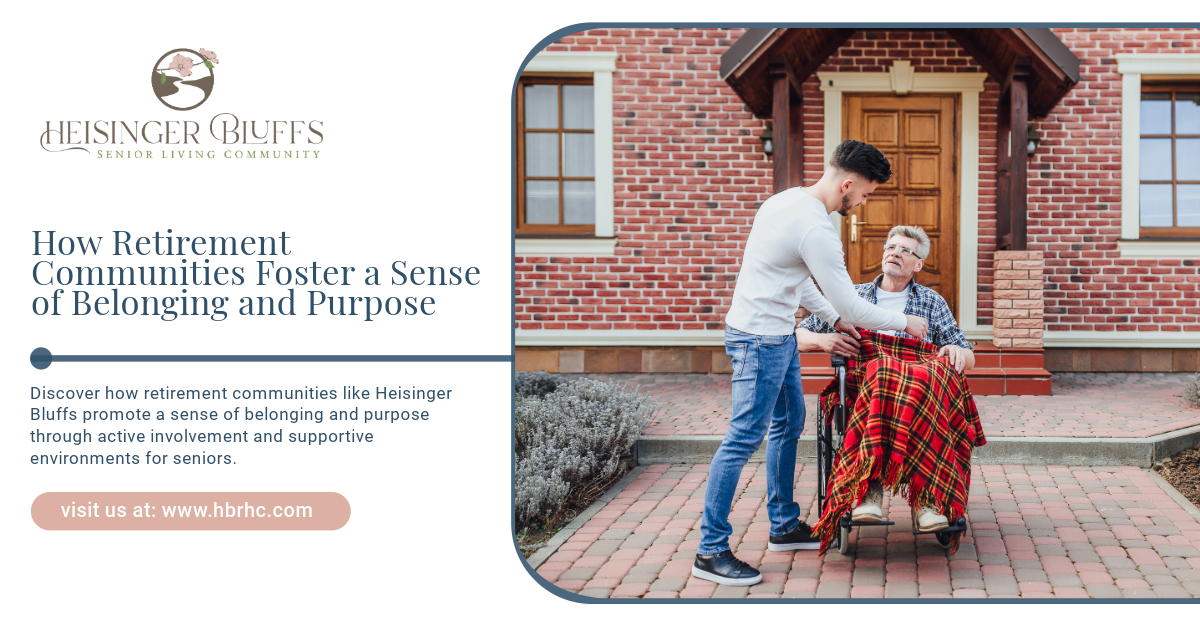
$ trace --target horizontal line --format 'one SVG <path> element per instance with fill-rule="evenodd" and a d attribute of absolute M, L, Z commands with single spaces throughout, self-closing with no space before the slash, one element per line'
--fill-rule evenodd
<path fill-rule="evenodd" d="M 510 355 L 53 355 L 52 362 L 511 362 L 515 359 Z"/>

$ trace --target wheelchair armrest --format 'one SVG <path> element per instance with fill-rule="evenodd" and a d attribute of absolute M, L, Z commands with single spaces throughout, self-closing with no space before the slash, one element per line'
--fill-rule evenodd
<path fill-rule="evenodd" d="M 834 369 L 845 366 L 847 362 L 847 357 L 835 354 L 830 356 L 831 365 Z"/>

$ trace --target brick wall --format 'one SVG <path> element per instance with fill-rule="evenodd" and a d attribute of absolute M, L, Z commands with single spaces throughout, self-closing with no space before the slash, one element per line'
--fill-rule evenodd
<path fill-rule="evenodd" d="M 744 240 L 757 207 L 771 195 L 771 171 L 758 139 L 765 123 L 753 117 L 730 88 L 718 76 L 720 57 L 744 29 L 614 29 L 588 31 L 559 40 L 546 50 L 619 52 L 614 81 L 615 232 L 618 242 L 615 257 L 516 257 L 516 324 L 523 329 L 601 329 L 680 330 L 720 329 L 733 292 Z"/>
<path fill-rule="evenodd" d="M 1047 331 L 1200 331 L 1197 306 L 1200 301 L 1200 281 L 1195 260 L 1121 260 L 1116 243 L 1120 236 L 1121 116 L 1121 80 L 1113 55 L 1119 53 L 1200 53 L 1200 32 L 1196 29 L 1053 29 L 1081 60 L 1081 81 L 1046 118 L 1033 124 L 1043 140 L 1029 170 L 1029 248 L 1045 253 L 1045 322 Z"/>
<path fill-rule="evenodd" d="M 758 139 L 763 127 L 718 76 L 719 57 L 743 31 L 739 29 L 615 29 L 589 31 L 559 40 L 548 50 L 613 51 L 620 53 L 614 78 L 616 256 L 612 257 L 516 257 L 517 325 L 523 329 L 619 329 L 674 330 L 719 329 L 733 292 L 742 246 L 756 208 L 771 194 L 771 172 Z M 1029 248 L 1045 254 L 1045 329 L 1053 331 L 1200 331 L 1200 278 L 1194 260 L 1120 260 L 1116 243 L 1120 230 L 1120 80 L 1112 54 L 1120 52 L 1200 53 L 1200 29 L 1054 29 L 1081 60 L 1081 82 L 1046 119 L 1033 122 L 1043 141 L 1029 167 Z M 821 71 L 884 71 L 894 60 L 909 59 L 917 71 L 982 71 L 949 35 L 942 32 L 861 32 L 853 36 L 822 66 Z M 995 172 L 997 84 L 988 78 L 981 99 L 978 323 L 993 324 L 993 260 L 995 248 Z M 823 100 L 814 76 L 804 84 L 805 171 L 808 184 L 820 176 L 823 166 Z"/>
<path fill-rule="evenodd" d="M 614 76 L 615 228 L 618 245 L 615 257 L 517 257 L 517 325 L 523 329 L 629 329 L 674 330 L 721 329 L 736 280 L 742 250 L 755 210 L 772 194 L 771 170 L 758 138 L 765 122 L 754 118 L 718 75 L 720 57 L 743 29 L 614 29 L 588 31 L 565 38 L 546 48 L 552 51 L 614 51 L 620 54 Z M 947 33 L 865 31 L 853 36 L 822 66 L 821 71 L 886 71 L 893 60 L 908 59 L 917 71 L 982 71 Z M 990 323 L 991 253 L 994 249 L 995 84 L 990 80 L 981 100 L 980 316 Z M 805 177 L 810 184 L 823 172 L 823 99 L 814 75 L 804 85 Z"/>

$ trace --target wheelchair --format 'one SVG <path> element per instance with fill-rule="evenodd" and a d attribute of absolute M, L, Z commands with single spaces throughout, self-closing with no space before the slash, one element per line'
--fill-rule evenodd
<path fill-rule="evenodd" d="M 831 355 L 831 363 L 838 381 L 838 402 L 832 410 L 832 415 L 827 422 L 821 403 L 818 403 L 817 431 L 818 497 L 818 512 L 823 513 L 833 461 L 843 442 L 846 427 L 848 411 L 846 405 L 846 360 L 845 356 Z M 844 555 L 849 553 L 849 536 L 852 527 L 881 526 L 891 526 L 896 524 L 892 521 L 856 522 L 851 520 L 851 514 L 848 510 L 839 520 L 840 531 L 835 543 L 840 553 Z M 966 532 L 970 529 L 965 517 L 960 516 L 942 530 L 921 533 L 913 520 L 913 534 L 933 534 L 941 548 L 949 549 L 953 533 Z"/>

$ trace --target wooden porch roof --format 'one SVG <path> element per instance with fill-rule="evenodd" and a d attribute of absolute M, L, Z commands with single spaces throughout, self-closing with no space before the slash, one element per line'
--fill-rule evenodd
<path fill-rule="evenodd" d="M 772 114 L 772 79 L 767 66 L 772 63 L 782 63 L 788 70 L 788 80 L 799 95 L 801 83 L 859 29 L 835 28 L 757 28 L 747 30 L 721 58 L 720 76 L 729 84 L 756 116 L 768 119 Z M 1079 80 L 1079 60 L 1051 30 L 1046 28 L 959 28 L 927 29 L 871 29 L 876 30 L 941 30 L 950 34 L 1005 91 L 1014 62 L 1022 56 L 1031 60 L 1031 71 L 1028 81 L 1029 112 L 1032 117 L 1044 117 Z"/>

